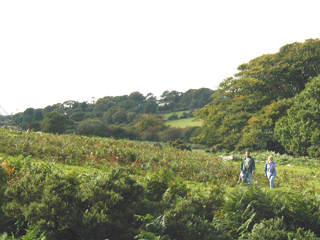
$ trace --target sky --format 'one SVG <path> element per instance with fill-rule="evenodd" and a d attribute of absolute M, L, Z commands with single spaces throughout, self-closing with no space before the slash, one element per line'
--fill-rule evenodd
<path fill-rule="evenodd" d="M 302 1 L 292 0 L 227 0 L 221 1 L 193 0 L 77 0 L 1 0 L 0 5 L 0 80 L 1 84 L 0 101 L 0 114 L 5 115 L 3 109 L 9 114 L 21 113 L 28 108 L 41 108 L 70 100 L 81 102 L 90 102 L 106 96 L 128 95 L 136 90 L 144 95 L 151 93 L 158 97 L 166 90 L 182 92 L 192 89 L 207 88 L 216 89 L 223 80 L 236 74 L 238 66 L 264 54 L 275 53 L 284 45 L 295 42 L 303 42 L 307 39 L 319 37 L 319 0 L 306 0 Z"/>

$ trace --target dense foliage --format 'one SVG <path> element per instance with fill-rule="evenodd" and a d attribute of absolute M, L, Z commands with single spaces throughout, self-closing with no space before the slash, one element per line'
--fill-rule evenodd
<path fill-rule="evenodd" d="M 190 90 L 185 93 L 165 91 L 161 97 L 162 106 L 152 94 L 144 96 L 138 92 L 123 96 L 103 98 L 92 104 L 69 101 L 42 109 L 29 109 L 14 117 L 16 124 L 26 129 L 42 130 L 47 133 L 18 131 L 0 127 L 0 229 L 1 239 L 107 239 L 114 240 L 137 239 L 141 240 L 281 239 L 320 239 L 319 159 L 312 159 L 306 155 L 320 157 L 319 123 L 320 87 L 320 39 L 310 39 L 303 43 L 293 43 L 282 47 L 278 53 L 264 55 L 239 66 L 237 75 L 223 81 L 217 92 L 213 94 L 213 101 L 202 109 L 200 115 L 205 120 L 199 137 L 194 129 L 181 130 L 165 126 L 164 120 L 157 117 L 153 113 L 204 107 L 213 91 L 206 89 Z M 291 156 L 272 153 L 276 158 L 279 165 L 293 163 L 302 166 L 295 171 L 282 167 L 277 177 L 277 189 L 268 190 L 268 181 L 261 170 L 269 153 L 261 156 L 256 152 L 257 172 L 252 186 L 237 183 L 239 172 L 239 162 L 225 162 L 213 154 L 193 151 L 181 139 L 189 140 L 191 137 L 212 147 L 214 151 L 250 148 L 255 149 L 265 149 L 281 152 L 286 151 L 302 157 L 298 159 Z M 156 141 L 166 140 L 172 143 L 166 144 L 120 140 L 115 138 L 123 138 Z"/>
<path fill-rule="evenodd" d="M 25 130 L 30 129 L 37 131 L 60 133 L 74 133 L 98 136 L 112 136 L 118 138 L 130 138 L 130 132 L 125 132 L 133 125 L 137 123 L 143 114 L 153 114 L 157 115 L 167 113 L 184 110 L 198 109 L 208 104 L 211 100 L 211 96 L 214 91 L 207 88 L 201 88 L 199 89 L 191 89 L 185 92 L 170 91 L 166 91 L 161 95 L 159 99 L 150 93 L 145 96 L 139 92 L 134 92 L 128 95 L 118 96 L 113 97 L 109 96 L 104 97 L 97 100 L 94 99 L 91 103 L 87 102 L 67 101 L 50 106 L 48 106 L 44 109 L 38 109 L 28 108 L 22 113 L 18 113 L 12 117 L 12 124 L 20 127 Z M 121 134 L 115 131 L 107 131 L 115 125 L 122 130 Z"/>
<path fill-rule="evenodd" d="M 314 175 L 282 173 L 278 181 L 289 186 L 296 185 L 299 191 L 271 191 L 267 189 L 268 181 L 264 182 L 263 174 L 256 174 L 255 179 L 259 184 L 251 187 L 236 184 L 239 166 L 229 162 L 224 162 L 210 154 L 196 153 L 163 146 L 162 148 L 146 143 L 104 138 L 92 138 L 74 135 L 60 135 L 20 132 L 0 128 L 1 175 L 0 202 L 2 207 L 0 213 L 2 239 L 131 239 L 187 239 L 320 239 L 320 203 L 317 189 L 311 190 L 315 186 L 309 186 L 306 192 L 306 180 Z"/>
<path fill-rule="evenodd" d="M 320 39 L 310 39 L 302 43 L 294 43 L 283 46 L 278 53 L 263 55 L 252 60 L 248 63 L 239 66 L 239 72 L 233 77 L 228 78 L 221 83 L 218 90 L 213 96 L 213 100 L 211 104 L 204 107 L 201 111 L 200 117 L 204 118 L 204 123 L 198 140 L 212 147 L 214 151 L 225 149 L 229 150 L 249 148 L 256 149 L 265 149 L 279 151 L 291 151 L 287 144 L 282 145 L 283 141 L 274 135 L 274 130 L 276 122 L 282 117 L 287 116 L 287 110 L 293 105 L 293 98 L 304 90 L 307 83 L 320 74 Z M 300 114 L 309 114 L 312 109 L 307 108 L 305 112 Z M 302 101 L 309 100 L 300 98 L 295 98 L 295 101 Z M 312 119 L 313 123 L 318 120 Z M 295 104 L 302 104 L 302 102 L 298 102 Z"/>
<path fill-rule="evenodd" d="M 320 156 L 320 82 L 320 76 L 311 80 L 303 91 L 295 96 L 294 103 L 291 108 L 287 111 L 287 115 L 280 119 L 276 124 L 275 133 L 281 143 L 285 146 L 286 150 L 298 155 L 308 155 L 316 157 Z"/>

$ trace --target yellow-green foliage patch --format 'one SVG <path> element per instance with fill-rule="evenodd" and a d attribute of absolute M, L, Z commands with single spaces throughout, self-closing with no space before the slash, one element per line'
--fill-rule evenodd
<path fill-rule="evenodd" d="M 175 120 L 167 121 L 166 124 L 171 126 L 172 127 L 178 127 L 183 128 L 187 127 L 200 126 L 202 125 L 202 120 L 197 119 L 196 121 L 195 117 L 191 117 L 193 118 L 188 118 Z"/>

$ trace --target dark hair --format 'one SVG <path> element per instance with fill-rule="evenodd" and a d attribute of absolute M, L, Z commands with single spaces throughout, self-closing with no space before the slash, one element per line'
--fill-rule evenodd
<path fill-rule="evenodd" d="M 248 149 L 245 151 L 251 153 L 250 149 Z"/>

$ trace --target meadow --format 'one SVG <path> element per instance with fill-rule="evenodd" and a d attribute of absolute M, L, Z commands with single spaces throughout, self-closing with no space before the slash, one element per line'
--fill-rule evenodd
<path fill-rule="evenodd" d="M 174 120 L 166 121 L 166 124 L 172 127 L 182 128 L 189 127 L 195 127 L 200 126 L 202 125 L 202 121 L 197 119 L 196 121 L 195 117 L 191 117 L 191 118 L 180 119 Z"/>
<path fill-rule="evenodd" d="M 222 156 L 235 155 L 241 158 L 243 153 L 209 153 L 198 151 L 182 151 L 169 146 L 158 147 L 151 143 L 72 135 L 61 135 L 30 132 L 22 132 L 0 128 L 0 144 L 1 178 L 0 199 L 1 207 L 0 215 L 2 239 L 89 239 L 175 239 L 320 239 L 320 165 L 318 159 L 281 155 L 270 152 L 260 152 L 252 153 L 257 162 L 257 172 L 254 177 L 253 187 L 237 182 L 241 160 L 224 161 Z M 274 154 L 278 172 L 275 189 L 269 189 L 268 182 L 263 173 L 264 162 L 270 154 Z"/>
<path fill-rule="evenodd" d="M 191 111 L 178 111 L 176 112 L 164 114 L 161 115 L 166 121 L 166 125 L 168 125 L 172 127 L 182 128 L 189 127 L 195 127 L 200 126 L 202 125 L 202 121 L 201 119 L 197 119 L 194 117 L 190 117 L 181 119 L 171 120 L 167 120 L 172 114 L 178 114 L 176 115 L 180 118 L 184 113 L 187 113 Z"/>

